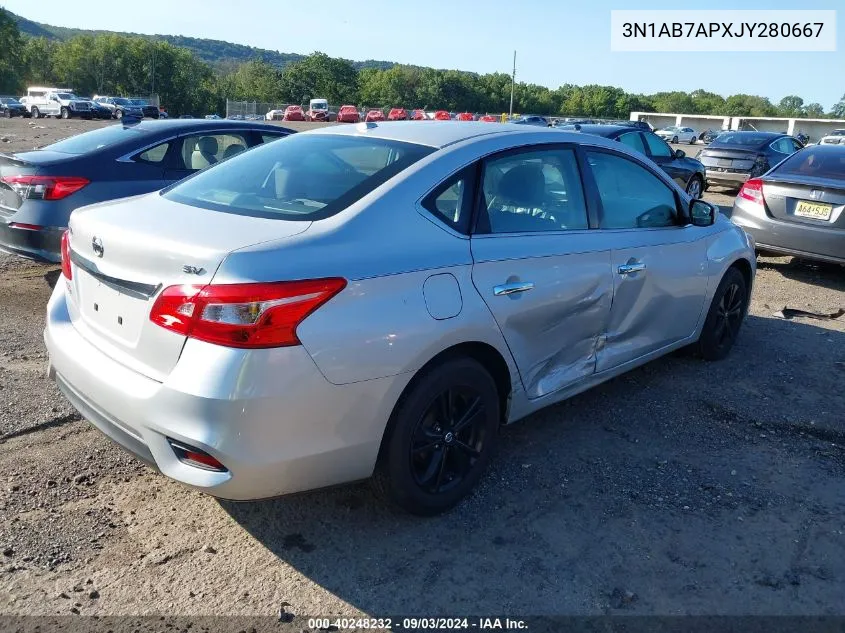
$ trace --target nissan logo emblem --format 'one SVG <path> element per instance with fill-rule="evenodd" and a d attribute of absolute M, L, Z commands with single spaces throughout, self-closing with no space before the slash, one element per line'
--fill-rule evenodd
<path fill-rule="evenodd" d="M 104 248 L 102 240 L 98 237 L 94 236 L 92 240 L 92 248 L 95 255 L 102 258 L 104 254 Z"/>

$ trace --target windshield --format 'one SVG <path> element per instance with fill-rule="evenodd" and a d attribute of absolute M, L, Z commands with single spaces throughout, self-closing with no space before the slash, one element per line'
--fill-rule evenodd
<path fill-rule="evenodd" d="M 732 145 L 752 147 L 761 146 L 775 137 L 760 134 L 731 132 L 723 132 L 718 135 L 717 139 L 720 145 Z"/>
<path fill-rule="evenodd" d="M 829 147 L 824 148 L 810 148 L 794 153 L 776 168 L 772 173 L 782 176 L 808 176 L 841 180 L 845 180 L 845 151 L 830 151 Z M 834 150 L 838 147 L 834 145 Z"/>
<path fill-rule="evenodd" d="M 830 135 L 833 136 L 845 136 L 845 129 L 839 129 L 841 130 L 836 130 L 832 131 Z"/>
<path fill-rule="evenodd" d="M 311 104 L 311 108 L 317 110 L 327 110 L 328 106 L 327 102 L 314 102 Z"/>
<path fill-rule="evenodd" d="M 65 100 L 74 100 L 79 98 L 74 95 L 75 94 L 69 93 L 58 93 L 57 95 L 60 99 Z"/>
<path fill-rule="evenodd" d="M 113 102 L 118 105 L 131 105 L 128 99 L 122 98 L 115 98 L 114 97 Z"/>
<path fill-rule="evenodd" d="M 381 139 L 353 137 L 340 135 L 305 135 L 293 136 L 259 147 L 202 172 L 162 192 L 165 198 L 188 205 L 247 216 L 276 219 L 310 221 L 326 218 L 349 206 L 395 175 L 433 151 L 430 147 Z"/>
<path fill-rule="evenodd" d="M 0 97 L 0 103 L 7 104 L 19 104 L 19 102 L 17 99 L 9 97 Z"/>
<path fill-rule="evenodd" d="M 76 155 L 98 150 L 143 134 L 137 128 L 120 125 L 113 125 L 77 135 L 47 146 L 42 149 Z"/>

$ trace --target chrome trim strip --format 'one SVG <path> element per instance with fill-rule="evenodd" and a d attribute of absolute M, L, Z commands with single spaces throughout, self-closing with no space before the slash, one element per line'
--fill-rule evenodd
<path fill-rule="evenodd" d="M 161 283 L 154 285 L 120 279 L 109 276 L 99 271 L 95 263 L 84 258 L 75 251 L 71 250 L 70 255 L 71 261 L 79 268 L 83 270 L 104 284 L 122 293 L 139 299 L 148 300 L 157 293 L 162 287 Z"/>

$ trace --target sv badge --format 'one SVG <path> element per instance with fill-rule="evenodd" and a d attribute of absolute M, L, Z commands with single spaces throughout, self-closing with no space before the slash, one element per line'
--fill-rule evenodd
<path fill-rule="evenodd" d="M 205 273 L 205 269 L 201 267 L 197 267 L 189 265 L 184 265 L 182 269 L 184 273 L 188 274 L 201 275 Z"/>

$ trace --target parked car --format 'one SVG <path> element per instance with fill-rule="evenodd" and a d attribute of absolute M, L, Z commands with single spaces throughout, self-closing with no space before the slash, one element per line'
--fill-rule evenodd
<path fill-rule="evenodd" d="M 552 122 L 552 127 L 563 128 L 568 126 L 581 125 L 587 125 L 596 124 L 598 123 L 595 119 L 581 118 L 566 118 L 562 119 L 557 119 Z"/>
<path fill-rule="evenodd" d="M 261 124 L 179 119 L 113 125 L 79 134 L 37 150 L 0 155 L 0 250 L 34 258 L 56 262 L 60 260 L 60 239 L 73 209 L 90 204 L 158 190 L 236 152 L 292 133 L 289 129 Z"/>
<path fill-rule="evenodd" d="M 491 115 L 487 114 L 489 115 L 484 115 L 478 118 L 480 122 L 493 123 L 497 122 L 500 120 L 498 117 Z"/>
<path fill-rule="evenodd" d="M 707 172 L 707 180 L 709 184 L 738 188 L 749 178 L 759 177 L 775 165 L 803 147 L 797 140 L 785 134 L 753 131 L 729 131 L 721 134 L 697 154 L 697 158 L 705 165 Z"/>
<path fill-rule="evenodd" d="M 434 113 L 434 120 L 441 121 L 447 121 L 451 120 L 451 116 L 449 112 L 444 110 L 439 110 Z"/>
<path fill-rule="evenodd" d="M 369 122 L 385 121 L 386 119 L 383 111 L 379 109 L 371 109 L 366 113 L 365 120 Z"/>
<path fill-rule="evenodd" d="M 576 125 L 581 133 L 592 134 L 617 141 L 645 155 L 652 160 L 671 178 L 693 198 L 699 198 L 706 188 L 707 174 L 704 165 L 697 160 L 686 156 L 683 150 L 674 150 L 658 135 L 645 129 L 619 125 L 585 125 Z"/>
<path fill-rule="evenodd" d="M 309 103 L 309 108 L 306 112 L 306 120 L 316 122 L 327 122 L 331 120 L 329 107 L 326 99 L 319 98 L 317 99 L 311 99 Z"/>
<path fill-rule="evenodd" d="M 17 116 L 24 117 L 28 117 L 29 113 L 26 108 L 17 98 L 9 96 L 0 96 L 0 116 L 7 118 L 11 118 Z"/>
<path fill-rule="evenodd" d="M 284 119 L 285 110 L 279 109 L 272 109 L 267 112 L 264 119 L 270 121 L 275 120 L 280 121 Z"/>
<path fill-rule="evenodd" d="M 194 119 L 193 115 L 187 114 L 183 114 L 178 117 L 180 119 Z M 234 119 L 236 117 L 229 117 L 230 119 Z M 240 119 L 243 120 L 243 118 L 241 115 Z"/>
<path fill-rule="evenodd" d="M 821 144 L 845 144 L 845 129 L 835 129 L 828 134 L 821 138 L 819 142 Z"/>
<path fill-rule="evenodd" d="M 454 122 L 430 126 L 377 124 L 374 134 L 334 127 L 298 134 L 235 157 L 159 193 L 86 208 L 73 215 L 63 241 L 62 277 L 48 302 L 45 335 L 50 374 L 66 397 L 92 424 L 169 477 L 204 492 L 234 500 L 266 498 L 375 476 L 378 490 L 406 510 L 426 516 L 456 505 L 478 482 L 492 458 L 501 427 L 674 350 L 692 345 L 709 361 L 726 357 L 740 332 L 754 278 L 755 260 L 747 235 L 709 203 L 691 198 L 645 157 L 622 144 L 596 136 L 516 127 L 491 136 L 488 126 Z"/>
<path fill-rule="evenodd" d="M 285 121 L 305 121 L 305 115 L 301 106 L 297 105 L 290 105 L 286 107 L 283 119 Z"/>
<path fill-rule="evenodd" d="M 472 112 L 463 112 L 458 114 L 457 113 L 456 120 L 461 121 L 473 121 L 475 118 Z"/>
<path fill-rule="evenodd" d="M 549 127 L 549 122 L 545 117 L 530 115 L 532 116 L 525 116 L 519 117 L 508 122 L 516 124 L 536 126 Z"/>
<path fill-rule="evenodd" d="M 810 138 L 807 134 L 800 130 L 794 134 L 794 138 L 805 147 L 808 143 L 809 145 Z"/>
<path fill-rule="evenodd" d="M 132 103 L 129 99 L 121 97 L 112 97 L 95 95 L 94 102 L 98 103 L 110 109 L 112 113 L 113 118 L 117 119 L 121 119 L 126 116 L 134 118 L 143 118 L 143 110 L 138 106 Z"/>
<path fill-rule="evenodd" d="M 415 109 L 411 116 L 411 120 L 420 121 L 427 120 L 428 116 L 427 118 L 425 111 L 420 109 Z"/>
<path fill-rule="evenodd" d="M 655 133 L 663 139 L 674 144 L 684 143 L 695 144 L 697 140 L 698 136 L 694 129 L 689 127 L 670 126 L 657 130 Z"/>
<path fill-rule="evenodd" d="M 97 102 L 91 99 L 91 108 L 92 118 L 104 120 L 113 119 L 113 114 L 112 110 L 107 107 L 103 104 Z"/>
<path fill-rule="evenodd" d="M 150 103 L 144 99 L 129 99 L 130 103 L 141 109 L 143 118 L 159 119 L 160 115 L 158 107 Z"/>
<path fill-rule="evenodd" d="M 389 113 L 387 119 L 392 121 L 399 120 L 408 120 L 408 115 L 407 111 L 403 108 L 392 108 Z"/>
<path fill-rule="evenodd" d="M 29 87 L 26 96 L 20 99 L 32 117 L 37 119 L 43 116 L 52 116 L 66 119 L 75 117 L 92 118 L 91 107 L 91 102 L 78 97 L 69 89 L 41 87 Z"/>
<path fill-rule="evenodd" d="M 337 119 L 338 122 L 351 123 L 358 123 L 360 120 L 360 116 L 356 106 L 352 105 L 342 105 L 338 112 Z"/>
<path fill-rule="evenodd" d="M 842 211 L 845 204 L 845 145 L 822 144 L 808 147 L 794 153 L 762 176 L 746 180 L 735 201 L 731 218 L 755 239 L 758 251 L 789 255 L 814 260 L 845 264 L 845 215 Z"/>
<path fill-rule="evenodd" d="M 716 137 L 724 131 L 724 130 L 707 129 L 699 134 L 698 138 L 702 143 L 707 144 L 711 143 Z"/>

